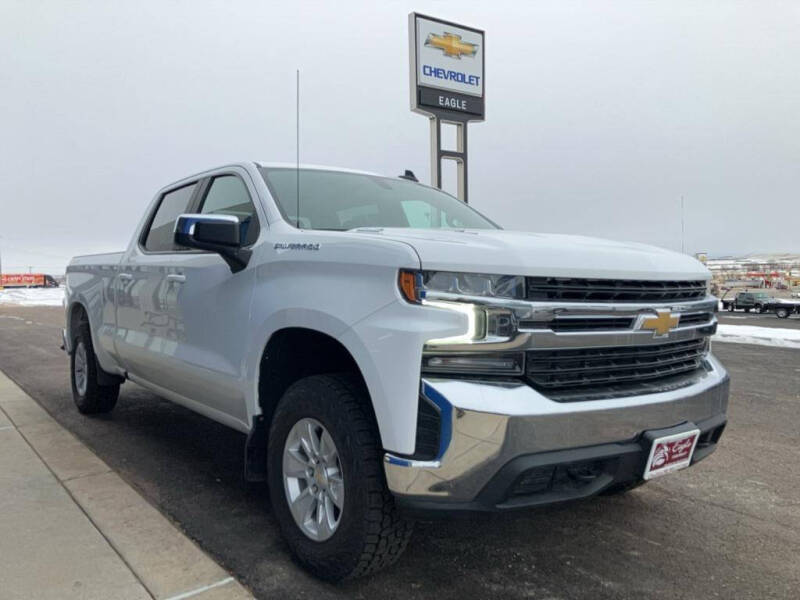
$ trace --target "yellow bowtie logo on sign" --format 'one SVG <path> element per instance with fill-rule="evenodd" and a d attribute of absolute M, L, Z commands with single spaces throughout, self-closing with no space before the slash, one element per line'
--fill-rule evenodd
<path fill-rule="evenodd" d="M 445 32 L 443 35 L 429 34 L 425 42 L 425 46 L 430 46 L 442 50 L 445 55 L 451 57 L 460 59 L 463 55 L 474 56 L 477 52 L 478 45 L 462 41 L 461 35 Z"/>

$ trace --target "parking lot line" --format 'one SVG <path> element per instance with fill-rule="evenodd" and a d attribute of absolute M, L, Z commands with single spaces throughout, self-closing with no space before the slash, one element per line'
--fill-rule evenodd
<path fill-rule="evenodd" d="M 224 579 L 209 585 L 206 585 L 191 591 L 167 598 L 167 600 L 184 600 L 188 598 L 193 597 L 210 590 L 227 584 L 235 580 L 233 577 L 228 577 Z"/>

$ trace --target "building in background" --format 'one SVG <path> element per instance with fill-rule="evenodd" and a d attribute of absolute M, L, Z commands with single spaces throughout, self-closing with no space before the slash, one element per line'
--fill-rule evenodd
<path fill-rule="evenodd" d="M 755 255 L 748 257 L 739 257 L 707 258 L 705 264 L 711 270 L 714 283 L 722 288 L 743 287 L 782 289 L 789 289 L 800 288 L 800 255 L 794 254 L 777 254 L 775 255 Z"/>

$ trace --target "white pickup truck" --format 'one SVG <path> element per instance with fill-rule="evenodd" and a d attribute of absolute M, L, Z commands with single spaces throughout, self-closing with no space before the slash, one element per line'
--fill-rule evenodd
<path fill-rule="evenodd" d="M 64 345 L 70 356 L 73 398 L 81 413 L 108 412 L 116 405 L 120 384 L 128 380 L 246 434 L 244 478 L 268 481 L 273 510 L 287 541 L 301 563 L 318 576 L 332 581 L 362 575 L 393 562 L 407 545 L 413 520 L 432 512 L 501 511 L 629 490 L 649 479 L 691 465 L 712 453 L 726 424 L 729 378 L 710 350 L 710 337 L 716 329 L 716 299 L 708 295 L 709 272 L 694 258 L 650 246 L 582 237 L 506 231 L 455 198 L 409 179 L 318 167 L 291 167 L 250 162 L 227 165 L 173 183 L 157 192 L 125 252 L 73 258 L 67 270 Z"/>

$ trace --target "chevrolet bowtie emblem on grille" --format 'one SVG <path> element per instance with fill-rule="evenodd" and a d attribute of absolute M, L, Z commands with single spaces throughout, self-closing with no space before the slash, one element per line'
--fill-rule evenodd
<path fill-rule="evenodd" d="M 462 41 L 461 35 L 446 32 L 441 36 L 430 33 L 425 42 L 425 46 L 430 46 L 442 50 L 446 56 L 460 59 L 462 55 L 473 56 L 477 53 L 478 45 Z"/>
<path fill-rule="evenodd" d="M 666 310 L 656 310 L 657 316 L 653 317 L 646 317 L 642 319 L 640 324 L 639 329 L 651 330 L 654 331 L 654 336 L 657 337 L 668 335 L 669 331 L 678 325 L 680 318 L 680 314 L 674 314 Z"/>

